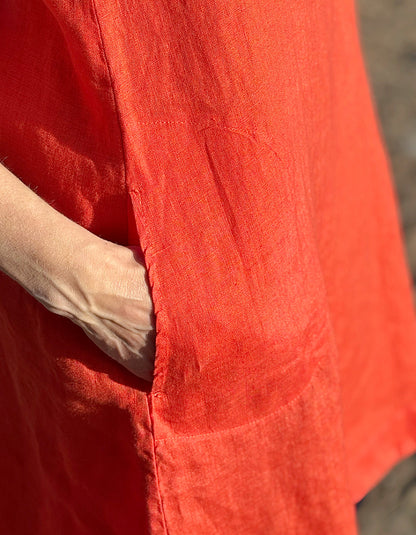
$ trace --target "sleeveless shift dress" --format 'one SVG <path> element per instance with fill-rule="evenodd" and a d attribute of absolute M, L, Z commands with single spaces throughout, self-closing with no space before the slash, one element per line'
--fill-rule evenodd
<path fill-rule="evenodd" d="M 12 279 L 0 273 L 0 377 L 1 415 L 0 448 L 0 533 L 11 535 L 273 535 L 356 535 L 355 505 L 395 463 L 416 451 L 416 327 L 411 285 L 391 171 L 364 64 L 354 0 L 291 1 L 262 0 L 14 0 L 0 4 L 0 155 L 9 169 L 59 211 L 97 235 L 121 245 L 139 245 L 147 271 L 156 320 L 155 370 L 152 382 L 142 381 L 106 355 L 69 319 L 50 312 Z"/>

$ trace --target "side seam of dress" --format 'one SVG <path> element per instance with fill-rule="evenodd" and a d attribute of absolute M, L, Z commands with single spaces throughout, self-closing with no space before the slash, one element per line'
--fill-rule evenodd
<path fill-rule="evenodd" d="M 122 165 L 124 177 L 126 196 L 126 209 L 128 232 L 128 243 L 135 242 L 138 237 L 136 221 L 134 215 L 133 204 L 130 192 L 131 188 L 128 177 L 126 158 L 126 152 L 123 131 L 123 126 L 114 81 L 114 77 L 108 57 L 104 41 L 102 26 L 98 14 L 95 0 L 91 0 L 92 7 L 99 37 L 99 47 L 101 51 L 106 68 L 114 106 L 114 110 L 119 128 L 121 152 L 123 160 Z M 168 535 L 158 479 L 158 472 L 155 453 L 155 448 L 154 425 L 152 411 L 152 404 L 149 398 L 151 394 L 145 393 L 146 399 L 147 416 L 150 426 L 150 436 L 146 437 L 149 442 L 147 450 L 151 451 L 151 461 L 152 467 L 151 472 L 146 479 L 148 483 L 146 502 L 146 506 L 148 513 L 150 531 L 152 535 Z M 136 391 L 137 395 L 142 395 L 142 392 Z M 140 430 L 148 433 L 146 428 L 145 430 Z M 157 510 L 157 516 L 154 515 Z"/>

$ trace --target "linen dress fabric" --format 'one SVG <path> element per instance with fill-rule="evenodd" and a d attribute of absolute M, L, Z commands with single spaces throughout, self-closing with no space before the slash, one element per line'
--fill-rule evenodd
<path fill-rule="evenodd" d="M 105 354 L 69 319 L 50 312 L 12 279 L 0 272 L 0 481 L 0 533 L 13 535 L 215 535 L 356 535 L 355 504 L 400 460 L 416 451 L 416 327 L 411 285 L 391 171 L 364 64 L 354 1 L 196 0 L 12 0 L 0 4 L 0 156 L 8 168 L 57 210 L 102 238 L 123 245 L 141 245 L 157 322 L 154 381 L 142 381 Z"/>

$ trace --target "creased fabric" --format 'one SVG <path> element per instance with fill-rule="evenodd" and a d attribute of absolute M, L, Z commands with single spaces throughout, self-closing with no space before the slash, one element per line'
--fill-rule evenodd
<path fill-rule="evenodd" d="M 110 359 L 69 319 L 53 314 L 4 274 L 0 273 L 0 480 L 0 532 L 18 535 L 174 535 L 185 534 L 218 535 L 356 535 L 355 505 L 395 463 L 416 451 L 416 325 L 399 212 L 389 163 L 363 59 L 353 1 L 289 2 L 238 0 L 136 0 L 17 0 L 0 5 L 0 154 L 11 171 L 59 211 L 97 235 L 123 245 L 140 245 L 147 270 L 156 317 L 156 353 L 153 383 L 142 381 Z"/>

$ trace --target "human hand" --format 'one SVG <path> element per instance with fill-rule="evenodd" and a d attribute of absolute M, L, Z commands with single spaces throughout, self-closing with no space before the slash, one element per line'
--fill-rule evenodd
<path fill-rule="evenodd" d="M 122 246 L 102 239 L 70 219 L 47 203 L 8 169 L 0 163 L 0 226 L 2 233 L 0 244 L 0 270 L 12 278 L 47 308 L 53 312 L 67 317 L 82 328 L 87 335 L 102 351 L 139 377 L 151 381 L 153 372 L 155 352 L 155 333 L 153 308 L 144 264 L 138 260 L 140 251 L 137 246 Z"/>
<path fill-rule="evenodd" d="M 43 304 L 53 312 L 67 317 L 83 329 L 86 334 L 101 350 L 135 375 L 148 381 L 152 381 L 155 355 L 155 321 L 152 301 L 145 266 L 135 258 L 140 251 L 137 246 L 122 246 L 98 238 L 84 245 L 71 263 L 71 269 L 54 280 L 53 287 L 48 290 L 48 300 L 43 300 Z"/>

